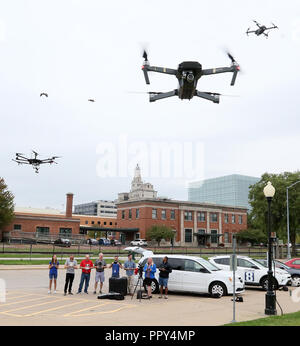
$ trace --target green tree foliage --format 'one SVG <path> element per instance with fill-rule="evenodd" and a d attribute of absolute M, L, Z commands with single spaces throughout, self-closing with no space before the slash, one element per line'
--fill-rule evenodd
<path fill-rule="evenodd" d="M 162 239 L 168 240 L 166 239 L 171 239 L 174 237 L 174 233 L 172 229 L 171 228 L 164 225 L 153 225 L 147 230 L 146 235 L 147 239 L 153 240 L 157 241 L 159 247 Z"/>
<path fill-rule="evenodd" d="M 263 192 L 263 190 L 269 180 L 276 189 L 271 205 L 272 221 L 272 231 L 276 232 L 278 237 L 286 242 L 287 238 L 287 212 L 286 189 L 287 187 L 300 180 L 300 171 L 294 172 L 286 172 L 279 174 L 272 174 L 266 173 L 262 175 L 260 181 L 250 187 L 249 196 L 249 201 L 252 209 L 249 215 L 248 224 L 250 228 L 262 230 L 267 235 L 267 202 Z M 295 248 L 296 238 L 300 233 L 300 183 L 289 189 L 289 211 L 290 233 L 290 237 L 293 248 L 293 252 Z"/>
<path fill-rule="evenodd" d="M 8 192 L 7 186 L 3 178 L 0 178 L 0 230 L 1 230 L 7 225 L 11 223 L 14 217 L 14 203 L 13 205 L 14 198 L 13 194 L 9 191 Z"/>
<path fill-rule="evenodd" d="M 250 242 L 252 246 L 253 245 L 267 242 L 267 235 L 260 230 L 256 229 L 246 229 L 248 230 L 243 230 L 237 233 L 236 236 L 236 237 L 238 241 L 243 243 L 246 242 Z"/>

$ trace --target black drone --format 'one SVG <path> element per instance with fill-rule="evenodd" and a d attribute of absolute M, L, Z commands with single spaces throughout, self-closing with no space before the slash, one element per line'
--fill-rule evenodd
<path fill-rule="evenodd" d="M 253 21 L 258 27 L 258 29 L 250 31 L 250 28 L 248 28 L 246 34 L 249 35 L 249 33 L 254 33 L 258 36 L 262 35 L 263 34 L 267 39 L 268 37 L 269 32 L 266 33 L 265 31 L 273 29 L 278 29 L 278 27 L 274 24 L 272 23 L 273 26 L 271 27 L 267 27 L 264 25 L 259 24 L 257 21 L 253 20 Z"/>
<path fill-rule="evenodd" d="M 198 81 L 202 76 L 228 72 L 232 72 L 233 76 L 230 84 L 234 86 L 237 75 L 240 70 L 240 67 L 231 54 L 227 53 L 228 57 L 231 59 L 232 63 L 230 67 L 224 67 L 208 69 L 202 69 L 202 65 L 198 62 L 192 61 L 187 61 L 180 63 L 177 69 L 172 69 L 161 67 L 152 66 L 150 65 L 146 51 L 143 54 L 144 62 L 142 68 L 145 78 L 146 84 L 150 84 L 148 73 L 150 71 L 172 75 L 173 75 L 178 79 L 179 85 L 177 89 L 167 92 L 148 92 L 149 96 L 149 101 L 152 102 L 162 99 L 174 96 L 177 96 L 181 99 L 187 99 L 189 100 L 195 96 L 206 99 L 215 103 L 219 103 L 219 96 L 222 94 L 211 92 L 204 92 L 196 90 Z"/>
<path fill-rule="evenodd" d="M 19 164 L 27 164 L 32 165 L 35 170 L 36 173 L 39 173 L 39 166 L 42 164 L 50 163 L 51 164 L 53 163 L 58 164 L 55 161 L 56 158 L 60 158 L 58 156 L 54 156 L 50 158 L 46 159 L 39 159 L 36 157 L 40 154 L 36 153 L 38 152 L 32 151 L 34 155 L 34 158 L 27 158 L 20 153 L 16 153 L 16 158 L 12 160 L 16 162 Z"/>

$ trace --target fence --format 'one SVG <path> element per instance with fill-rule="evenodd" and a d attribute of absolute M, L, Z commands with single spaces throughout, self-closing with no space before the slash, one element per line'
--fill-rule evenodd
<path fill-rule="evenodd" d="M 20 257 L 21 253 L 25 257 L 39 257 L 46 257 L 54 254 L 62 256 L 71 254 L 79 256 L 88 254 L 92 256 L 96 256 L 101 252 L 105 255 L 123 255 L 125 256 L 129 253 L 123 249 L 127 246 L 106 246 L 82 244 L 81 243 L 73 244 L 69 247 L 56 244 L 20 243 L 17 244 L 12 242 L 8 243 L 2 242 L 4 243 L 0 243 L 0 256 L 7 257 L 12 257 L 16 255 L 15 257 Z M 209 257 L 211 256 L 232 254 L 232 248 L 226 247 L 207 248 L 199 247 L 195 248 L 187 247 L 147 247 L 147 250 L 151 250 L 156 254 L 164 254 L 169 255 L 174 254 Z M 237 246 L 236 249 L 237 254 L 251 257 L 266 258 L 267 254 L 267 247 L 253 247 Z M 282 259 L 287 257 L 287 251 L 286 247 L 279 246 L 274 253 L 276 254 L 276 258 L 280 258 Z M 300 249 L 297 249 L 296 255 L 300 254 Z"/>

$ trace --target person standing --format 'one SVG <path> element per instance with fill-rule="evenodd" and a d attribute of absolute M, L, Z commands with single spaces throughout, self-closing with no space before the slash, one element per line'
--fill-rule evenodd
<path fill-rule="evenodd" d="M 121 267 L 122 269 L 122 265 L 119 261 L 118 256 L 115 256 L 114 263 L 113 261 L 109 267 L 110 268 L 112 268 L 112 277 L 119 278 L 119 271 Z"/>
<path fill-rule="evenodd" d="M 68 290 L 68 292 L 71 296 L 72 294 L 72 286 L 75 274 L 75 269 L 77 269 L 77 261 L 75 260 L 73 255 L 71 255 L 66 261 L 65 263 L 66 275 L 64 290 L 64 295 L 66 295 Z"/>
<path fill-rule="evenodd" d="M 88 289 L 90 278 L 91 269 L 93 268 L 93 263 L 90 259 L 89 255 L 86 255 L 84 260 L 81 261 L 80 266 L 80 267 L 82 270 L 80 282 L 77 294 L 80 294 L 82 290 L 83 286 L 83 284 L 85 284 L 84 291 L 84 293 L 88 294 Z"/>
<path fill-rule="evenodd" d="M 124 264 L 124 268 L 126 272 L 127 278 L 127 286 L 128 294 L 131 295 L 132 295 L 133 277 L 135 267 L 136 269 L 136 264 L 132 259 L 132 254 L 130 254 L 128 255 L 128 259 Z"/>
<path fill-rule="evenodd" d="M 96 260 L 94 264 L 94 266 L 96 269 L 95 283 L 95 287 L 94 294 L 96 294 L 97 286 L 98 282 L 100 282 L 100 295 L 102 292 L 103 284 L 105 280 L 104 271 L 105 267 L 106 269 L 107 267 L 106 261 L 103 258 L 103 253 L 100 253 L 99 255 L 99 259 Z"/>
<path fill-rule="evenodd" d="M 56 255 L 53 255 L 53 256 L 50 262 L 49 263 L 49 281 L 50 279 L 49 285 L 49 289 L 48 294 L 52 293 L 51 292 L 52 285 L 52 281 L 54 281 L 54 293 L 56 293 L 57 279 L 58 270 L 59 266 L 59 262 L 57 259 Z"/>
<path fill-rule="evenodd" d="M 149 257 L 146 264 L 145 265 L 143 270 L 145 274 L 145 284 L 147 288 L 147 298 L 150 299 L 152 298 L 152 288 L 151 286 L 152 282 L 154 279 L 155 278 L 156 266 L 151 257 Z"/>
<path fill-rule="evenodd" d="M 168 283 L 169 275 L 172 271 L 172 269 L 169 263 L 168 262 L 168 258 L 166 255 L 163 259 L 163 262 L 160 264 L 159 269 L 160 272 L 159 275 L 160 294 L 159 298 L 162 298 L 163 294 L 163 289 L 165 289 L 165 293 L 164 298 L 167 299 L 168 299 Z"/>

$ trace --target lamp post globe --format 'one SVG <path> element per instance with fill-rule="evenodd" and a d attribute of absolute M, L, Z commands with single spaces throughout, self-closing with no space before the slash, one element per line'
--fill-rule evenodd
<path fill-rule="evenodd" d="M 276 297 L 273 288 L 273 283 L 274 281 L 272 267 L 272 252 L 271 225 L 271 206 L 272 198 L 274 197 L 275 193 L 275 189 L 272 185 L 270 181 L 269 181 L 265 187 L 263 191 L 268 203 L 268 287 L 266 295 L 265 304 L 265 314 L 268 315 L 275 315 L 277 314 L 276 307 Z"/>

